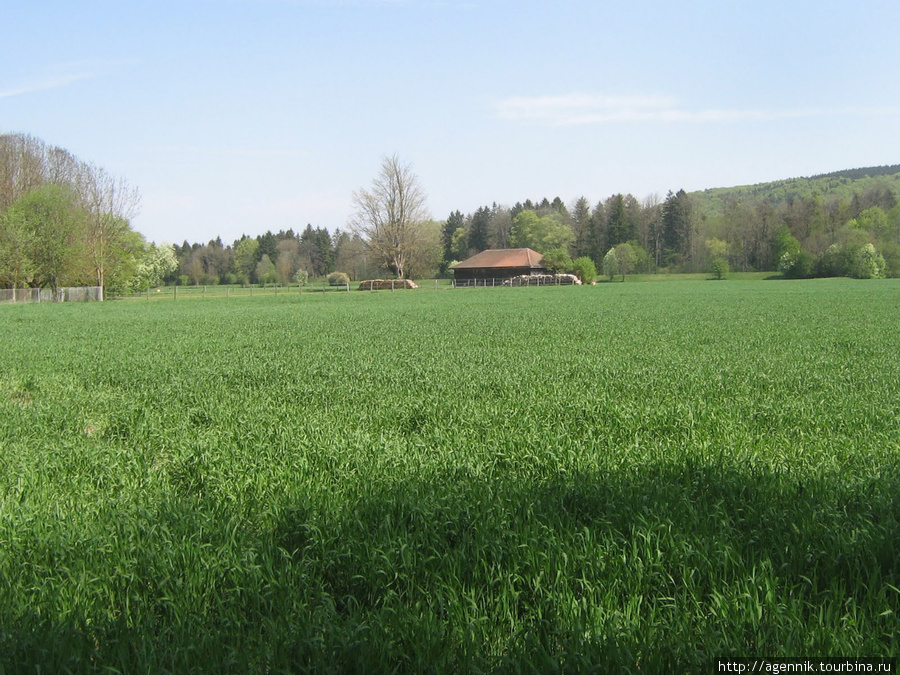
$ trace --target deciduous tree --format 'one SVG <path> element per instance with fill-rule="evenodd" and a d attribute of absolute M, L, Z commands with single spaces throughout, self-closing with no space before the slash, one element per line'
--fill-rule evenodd
<path fill-rule="evenodd" d="M 550 273 L 557 274 L 568 273 L 572 265 L 572 260 L 567 250 L 559 248 L 549 250 L 543 255 L 542 264 Z"/>
<path fill-rule="evenodd" d="M 86 213 L 85 250 L 97 286 L 106 288 L 108 275 L 114 274 L 117 266 L 134 266 L 140 254 L 140 248 L 135 248 L 136 241 L 130 226 L 130 220 L 137 214 L 140 203 L 140 193 L 123 179 L 112 176 L 101 167 L 83 164 L 78 177 L 80 197 Z"/>
<path fill-rule="evenodd" d="M 70 189 L 59 185 L 45 184 L 22 197 L 10 207 L 21 225 L 30 236 L 31 250 L 29 257 L 33 265 L 33 282 L 40 286 L 50 286 L 55 293 L 61 285 L 82 283 L 87 275 L 84 252 L 85 212 L 79 207 L 77 195 Z"/>
<path fill-rule="evenodd" d="M 8 209 L 0 218 L 0 286 L 10 286 L 14 291 L 18 288 L 26 286 L 31 282 L 35 272 L 35 266 L 31 257 L 34 249 L 33 234 L 21 209 Z"/>
<path fill-rule="evenodd" d="M 602 266 L 604 275 L 608 277 L 611 282 L 619 272 L 619 267 L 615 248 L 610 248 L 603 258 L 603 264 Z"/>
<path fill-rule="evenodd" d="M 349 224 L 365 241 L 375 260 L 401 279 L 407 274 L 410 261 L 416 254 L 416 249 L 423 244 L 423 226 L 429 219 L 426 207 L 426 196 L 410 165 L 404 163 L 395 155 L 383 159 L 380 171 L 369 190 L 362 189 L 353 193 L 353 202 L 355 209 Z"/>
<path fill-rule="evenodd" d="M 174 248 L 171 244 L 163 244 L 157 245 L 152 243 L 147 245 L 136 267 L 133 284 L 133 290 L 140 290 L 160 286 L 165 278 L 179 268 Z"/>
<path fill-rule="evenodd" d="M 261 259 L 256 268 L 256 278 L 259 283 L 264 284 L 275 283 L 277 280 L 277 274 L 275 266 L 268 255 L 269 254 L 264 254 Z"/>
<path fill-rule="evenodd" d="M 259 242 L 256 238 L 244 237 L 234 246 L 232 259 L 235 272 L 241 284 L 246 284 L 251 282 L 258 261 L 257 254 L 259 246 Z"/>
<path fill-rule="evenodd" d="M 560 222 L 560 216 L 554 212 L 544 216 L 540 216 L 532 210 L 527 209 L 520 212 L 513 220 L 513 226 L 510 235 L 510 245 L 517 248 L 530 248 L 542 253 L 549 250 L 562 248 L 567 250 L 574 242 L 574 234 L 571 228 Z"/>

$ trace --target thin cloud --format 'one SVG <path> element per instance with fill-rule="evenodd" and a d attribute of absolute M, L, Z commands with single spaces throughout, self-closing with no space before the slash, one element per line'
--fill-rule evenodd
<path fill-rule="evenodd" d="M 96 76 L 92 73 L 86 72 L 75 73 L 62 75 L 54 75 L 37 77 L 28 81 L 8 86 L 0 90 L 0 99 L 7 98 L 45 91 L 67 86 L 80 81 L 92 79 Z"/>
<path fill-rule="evenodd" d="M 6 83 L 0 82 L 0 99 L 30 94 L 65 87 L 83 81 L 96 79 L 110 70 L 122 65 L 134 63 L 130 60 L 80 60 L 45 67 L 41 73 L 37 73 L 16 83 Z"/>
<path fill-rule="evenodd" d="M 332 8 L 337 7 L 353 7 L 357 8 L 374 7 L 408 7 L 412 8 L 429 7 L 470 8 L 476 4 L 468 0 L 237 0 L 249 4 L 261 4 L 291 6 L 315 6 Z"/>
<path fill-rule="evenodd" d="M 299 159 L 308 157 L 312 154 L 308 150 L 286 148 L 250 148 L 228 147 L 213 147 L 178 145 L 166 145 L 162 146 L 139 146 L 138 149 L 144 152 L 159 154 L 174 154 L 213 157 L 259 158 L 268 159 Z"/>
<path fill-rule="evenodd" d="M 660 96 L 607 96 L 588 94 L 570 94 L 568 95 L 532 97 L 510 97 L 497 102 L 493 107 L 498 118 L 526 125 L 553 126 L 591 125 L 622 122 L 662 122 L 707 123 L 745 121 L 769 121 L 779 119 L 816 117 L 826 115 L 874 116 L 900 114 L 900 110 L 889 108 L 810 108 L 789 110 L 737 109 L 711 109 L 691 110 L 680 107 L 674 99 Z"/>

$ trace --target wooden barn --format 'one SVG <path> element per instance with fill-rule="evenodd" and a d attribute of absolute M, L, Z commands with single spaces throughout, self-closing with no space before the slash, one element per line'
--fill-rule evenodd
<path fill-rule="evenodd" d="M 454 275 L 454 285 L 462 286 L 502 285 L 504 280 L 523 275 L 538 275 L 546 273 L 546 269 L 541 263 L 543 255 L 529 248 L 517 248 L 515 249 L 491 249 L 483 251 L 469 258 L 450 267 Z"/>

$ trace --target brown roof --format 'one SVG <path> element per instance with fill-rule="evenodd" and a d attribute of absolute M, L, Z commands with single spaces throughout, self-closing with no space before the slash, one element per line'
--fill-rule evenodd
<path fill-rule="evenodd" d="M 541 262 L 543 255 L 529 248 L 518 248 L 514 249 L 491 249 L 483 251 L 463 261 L 451 266 L 451 269 L 494 268 L 536 268 L 543 269 Z"/>

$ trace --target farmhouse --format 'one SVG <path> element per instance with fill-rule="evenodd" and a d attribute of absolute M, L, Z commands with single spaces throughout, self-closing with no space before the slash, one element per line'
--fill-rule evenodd
<path fill-rule="evenodd" d="M 454 284 L 458 286 L 477 285 L 502 285 L 503 280 L 524 275 L 538 275 L 546 273 L 546 269 L 541 263 L 543 255 L 529 248 L 518 248 L 514 249 L 491 249 L 483 251 L 463 261 L 451 266 L 454 274 Z"/>

